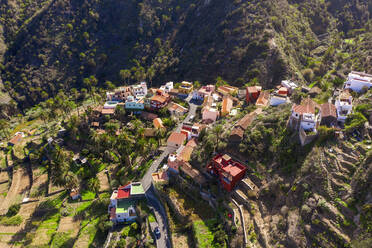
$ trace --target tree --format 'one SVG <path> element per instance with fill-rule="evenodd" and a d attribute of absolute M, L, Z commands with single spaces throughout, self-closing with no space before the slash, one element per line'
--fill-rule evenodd
<path fill-rule="evenodd" d="M 218 150 L 219 147 L 220 137 L 223 132 L 223 126 L 219 124 L 220 125 L 218 125 L 213 128 L 213 132 L 216 136 L 216 142 L 215 151 Z"/>
<path fill-rule="evenodd" d="M 131 77 L 131 71 L 127 69 L 122 69 L 124 70 L 120 70 L 119 75 L 123 83 L 124 81 L 127 85 L 128 83 L 128 81 Z"/>
<path fill-rule="evenodd" d="M 74 99 L 76 106 L 78 106 L 78 103 L 79 93 L 76 88 L 72 88 L 74 89 L 71 89 L 71 93 Z M 77 107 L 78 118 L 79 117 L 80 117 L 79 111 L 79 107 Z"/>
<path fill-rule="evenodd" d="M 195 89 L 197 89 L 201 87 L 200 82 L 199 81 L 195 81 L 193 85 Z"/>
<path fill-rule="evenodd" d="M 66 174 L 64 180 L 65 178 L 65 188 L 68 189 L 73 189 L 77 187 L 79 183 L 77 176 L 72 172 L 70 171 L 69 170 Z"/>
<path fill-rule="evenodd" d="M 97 195 L 95 196 L 99 198 L 100 183 L 98 179 L 99 178 L 93 177 L 95 178 L 90 178 L 88 181 L 87 185 L 89 189 L 90 190 L 92 191 Z"/>
<path fill-rule="evenodd" d="M 8 129 L 10 125 L 8 121 L 4 119 L 0 119 L 0 130 L 4 133 L 2 134 L 6 137 L 10 136 L 9 135 Z"/>

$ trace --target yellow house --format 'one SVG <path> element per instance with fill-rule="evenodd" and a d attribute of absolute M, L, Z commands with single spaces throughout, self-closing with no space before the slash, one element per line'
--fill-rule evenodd
<path fill-rule="evenodd" d="M 193 90 L 193 84 L 190 82 L 183 81 L 180 86 L 178 90 L 179 90 L 179 94 L 190 94 Z"/>

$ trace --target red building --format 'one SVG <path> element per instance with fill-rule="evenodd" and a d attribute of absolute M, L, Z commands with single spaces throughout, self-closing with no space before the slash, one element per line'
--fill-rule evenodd
<path fill-rule="evenodd" d="M 218 176 L 222 185 L 226 190 L 230 192 L 241 179 L 244 178 L 247 168 L 239 162 L 232 160 L 230 156 L 226 154 L 225 155 L 217 154 L 211 161 L 207 166 L 207 171 L 213 174 Z"/>
<path fill-rule="evenodd" d="M 246 100 L 248 104 L 250 103 L 254 103 L 257 99 L 259 96 L 262 89 L 260 86 L 251 86 L 246 88 Z"/>

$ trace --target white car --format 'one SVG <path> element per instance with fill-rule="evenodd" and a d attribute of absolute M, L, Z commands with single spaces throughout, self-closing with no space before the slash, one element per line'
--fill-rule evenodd
<path fill-rule="evenodd" d="M 192 114 L 189 118 L 189 120 L 193 120 L 195 116 L 193 115 Z"/>

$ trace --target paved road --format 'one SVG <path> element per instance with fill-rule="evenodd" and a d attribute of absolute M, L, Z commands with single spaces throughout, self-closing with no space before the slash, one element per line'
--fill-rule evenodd
<path fill-rule="evenodd" d="M 156 240 L 156 246 L 159 248 L 171 248 L 172 246 L 170 240 L 168 236 L 168 229 L 167 216 L 165 211 L 162 205 L 156 196 L 154 192 L 154 186 L 152 186 L 147 190 L 146 194 L 147 200 L 148 198 L 149 207 L 154 210 L 154 214 L 156 218 L 160 232 L 161 233 L 160 238 Z"/>
<path fill-rule="evenodd" d="M 160 238 L 156 240 L 157 246 L 159 248 L 168 248 L 172 247 L 170 240 L 168 236 L 168 226 L 166 213 L 161 203 L 154 192 L 154 187 L 152 184 L 152 174 L 157 170 L 159 166 L 161 166 L 162 161 L 166 159 L 169 154 L 167 147 L 160 156 L 155 160 L 142 179 L 141 182 L 145 191 L 146 191 L 146 196 L 148 200 L 149 206 L 153 209 L 161 234 Z M 184 120 L 184 121 L 179 123 L 175 130 L 179 132 L 181 129 L 184 122 L 188 122 L 191 116 L 196 114 L 197 105 L 190 102 L 192 96 L 191 94 L 185 99 L 189 104 L 189 110 L 188 114 Z"/>

